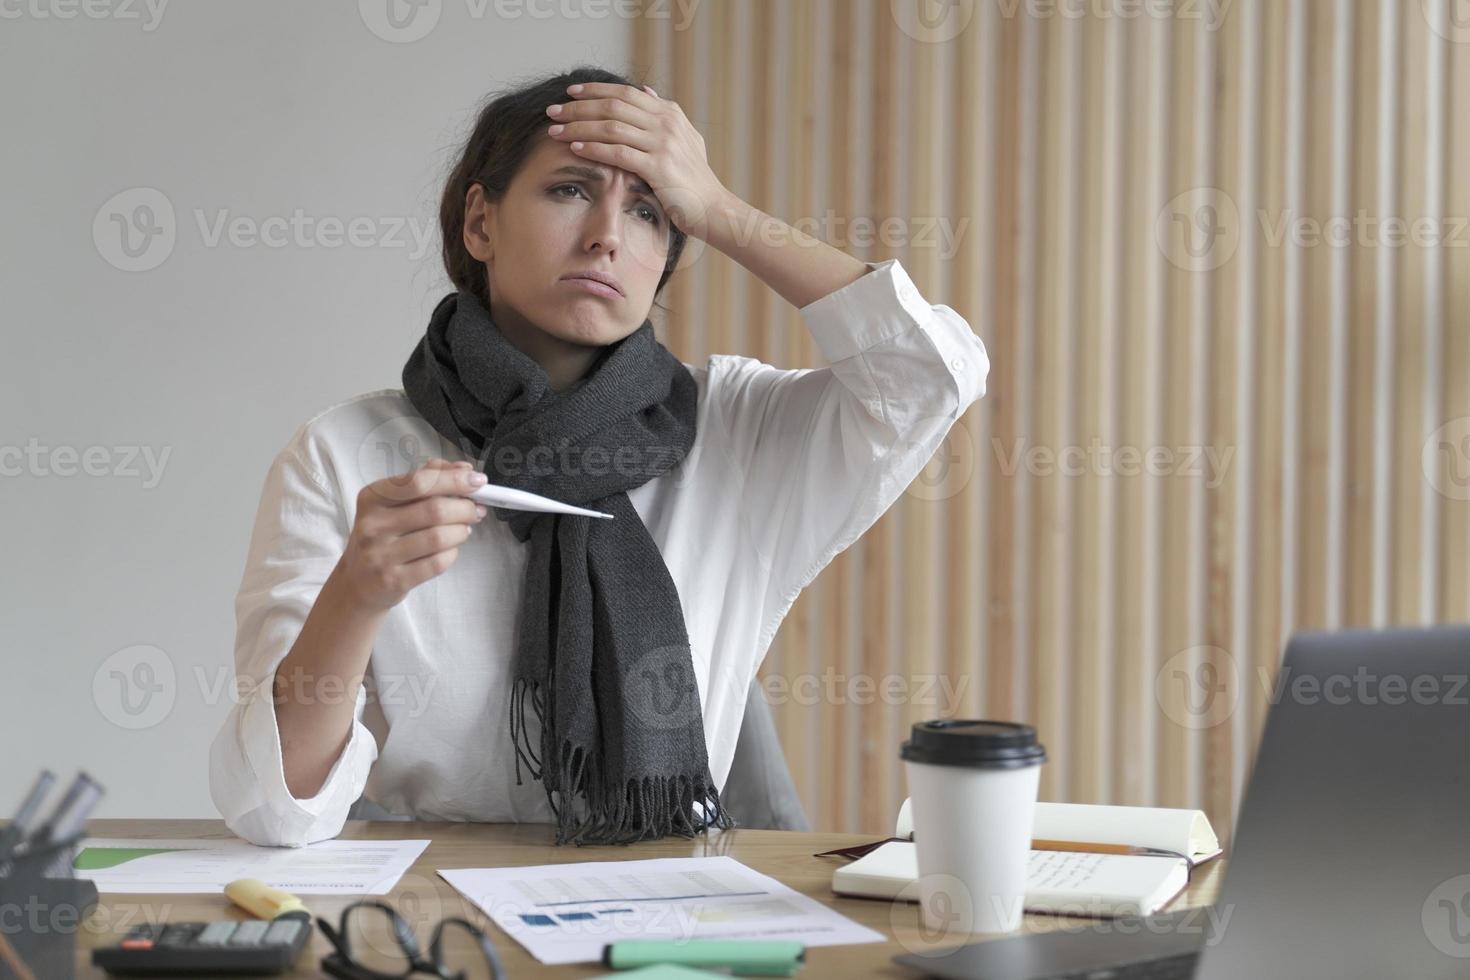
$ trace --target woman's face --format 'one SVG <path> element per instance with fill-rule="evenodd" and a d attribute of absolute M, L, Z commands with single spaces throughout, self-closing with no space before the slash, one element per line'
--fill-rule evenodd
<path fill-rule="evenodd" d="M 669 223 L 656 197 L 636 174 L 577 157 L 564 143 L 543 136 L 538 140 L 500 202 L 486 200 L 482 186 L 472 185 L 467 198 L 465 237 L 469 252 L 488 266 L 492 319 L 510 335 L 533 327 L 566 344 L 596 347 L 612 344 L 633 332 L 647 319 L 667 257 Z M 590 270 L 613 278 L 617 287 L 612 294 L 589 287 L 574 277 Z"/>

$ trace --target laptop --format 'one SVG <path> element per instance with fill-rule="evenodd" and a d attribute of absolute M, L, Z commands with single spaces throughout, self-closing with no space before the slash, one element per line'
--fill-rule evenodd
<path fill-rule="evenodd" d="M 1236 980 L 1240 978 L 1419 978 L 1470 978 L 1470 635 L 1470 626 L 1296 633 L 1286 649 L 1216 905 L 1144 918 L 1073 923 L 1056 932 L 977 942 L 947 953 L 905 954 L 894 960 L 934 977 L 994 980 Z"/>

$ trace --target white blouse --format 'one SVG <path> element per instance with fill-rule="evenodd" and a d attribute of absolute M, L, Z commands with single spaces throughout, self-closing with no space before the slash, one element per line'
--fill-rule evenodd
<path fill-rule="evenodd" d="M 523 767 L 519 787 L 508 725 L 510 673 L 527 549 L 493 513 L 476 526 L 449 570 L 412 590 L 381 623 L 348 742 L 316 796 L 298 800 L 286 789 L 271 681 L 346 545 L 360 488 L 387 475 L 405 473 L 432 457 L 466 458 L 452 443 L 437 436 L 398 388 L 366 393 L 327 408 L 299 427 L 267 472 L 236 603 L 238 696 L 210 749 L 210 795 L 231 831 L 256 844 L 298 846 L 338 835 L 353 803 L 362 795 L 393 812 L 433 821 L 552 822 L 545 790 Z M 688 366 L 698 385 L 697 433 L 691 452 L 679 465 L 628 493 L 678 587 L 700 695 L 711 775 L 722 788 L 730 769 L 749 686 L 786 612 L 806 585 L 881 516 L 925 466 L 959 416 L 983 394 L 990 363 L 986 350 L 965 319 L 948 306 L 927 303 L 897 259 L 870 264 L 865 276 L 799 310 L 829 368 L 781 369 L 742 355 L 712 355 L 703 367 Z"/>

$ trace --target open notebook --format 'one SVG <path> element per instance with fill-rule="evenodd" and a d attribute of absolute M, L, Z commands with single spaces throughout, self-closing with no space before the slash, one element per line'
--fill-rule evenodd
<path fill-rule="evenodd" d="M 1219 841 L 1204 813 L 1198 810 L 1038 802 L 1035 807 L 1025 907 L 1030 911 L 1105 917 L 1152 914 L 1185 888 L 1191 867 L 1220 855 Z M 854 862 L 834 870 L 833 890 L 840 894 L 918 900 L 918 889 L 908 887 L 917 879 L 917 860 L 913 838 L 910 800 L 904 800 L 894 834 L 903 840 L 887 842 Z M 1166 852 L 1158 855 L 1110 854 L 1045 849 L 1045 841 L 1128 846 Z"/>
<path fill-rule="evenodd" d="M 1188 883 L 1188 865 L 1183 858 L 1034 850 L 1030 854 L 1024 907 L 1027 911 L 1098 917 L 1152 914 L 1181 892 Z M 834 869 L 832 888 L 837 894 L 918 901 L 918 887 L 909 888 L 917 879 L 916 844 L 905 841 L 891 841 L 847 865 Z"/>

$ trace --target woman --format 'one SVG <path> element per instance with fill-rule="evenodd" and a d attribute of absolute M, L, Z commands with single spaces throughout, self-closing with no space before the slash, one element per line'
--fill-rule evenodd
<path fill-rule="evenodd" d="M 802 588 L 883 514 L 935 452 L 953 423 L 983 393 L 989 357 L 965 320 L 949 307 L 925 302 L 897 260 L 866 264 L 760 213 L 725 188 L 707 165 L 703 140 L 676 104 L 607 71 L 580 67 L 488 102 L 445 188 L 441 211 L 445 266 L 456 291 L 440 301 L 403 371 L 403 388 L 371 392 L 327 408 L 302 425 L 274 461 L 265 483 L 237 603 L 239 698 L 211 749 L 211 794 L 232 831 L 256 843 L 297 846 L 336 835 L 358 796 L 424 819 L 554 822 L 559 843 L 626 842 L 731 825 L 722 799 L 750 684 L 780 622 Z M 782 370 L 748 357 L 713 354 L 702 367 L 679 362 L 654 337 L 648 313 L 678 264 L 688 234 L 732 257 L 797 308 L 830 368 Z M 467 498 L 488 480 L 612 515 L 611 519 L 486 508 Z"/>

